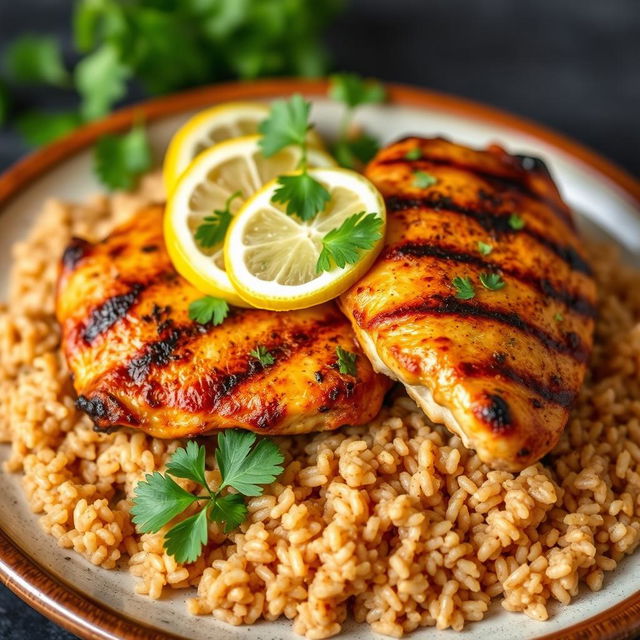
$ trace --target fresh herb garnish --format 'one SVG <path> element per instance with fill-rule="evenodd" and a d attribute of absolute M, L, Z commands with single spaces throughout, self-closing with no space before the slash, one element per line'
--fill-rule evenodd
<path fill-rule="evenodd" d="M 484 256 L 488 256 L 493 250 L 493 246 L 489 244 L 485 243 L 481 241 L 478 241 L 477 246 L 479 252 Z"/>
<path fill-rule="evenodd" d="M 129 132 L 121 135 L 106 135 L 99 139 L 94 149 L 94 164 L 96 173 L 101 180 L 108 188 L 128 190 L 134 186 L 139 177 L 151 167 L 152 159 L 150 146 L 143 124 L 136 124 Z"/>
<path fill-rule="evenodd" d="M 520 230 L 524 228 L 525 222 L 523 218 L 519 215 L 513 212 L 509 217 L 508 222 L 509 226 L 514 230 Z"/>
<path fill-rule="evenodd" d="M 242 196 L 242 191 L 236 191 L 227 198 L 223 209 L 214 211 L 213 215 L 204 217 L 203 221 L 196 229 L 194 236 L 196 241 L 204 248 L 210 248 L 220 243 L 224 240 L 228 228 L 233 216 L 230 209 L 233 200 Z"/>
<path fill-rule="evenodd" d="M 348 264 L 356 264 L 360 258 L 362 251 L 370 250 L 382 236 L 381 230 L 382 220 L 377 213 L 367 213 L 363 211 L 349 217 L 337 228 L 330 231 L 323 237 L 322 242 L 323 247 L 316 265 L 316 272 L 331 271 L 334 263 L 338 268 L 343 268 Z"/>
<path fill-rule="evenodd" d="M 336 347 L 337 362 L 339 373 L 355 376 L 357 373 L 356 362 L 357 358 L 357 354 L 351 352 L 342 348 L 341 346 Z"/>
<path fill-rule="evenodd" d="M 416 188 L 424 189 L 434 185 L 438 182 L 437 178 L 431 174 L 421 170 L 418 170 L 413 173 L 413 183 Z"/>
<path fill-rule="evenodd" d="M 406 160 L 413 161 L 418 160 L 422 158 L 422 152 L 420 148 L 416 147 L 407 151 L 404 156 Z"/>
<path fill-rule="evenodd" d="M 5 53 L 5 60 L 7 69 L 12 79 L 19 84 L 41 84 L 64 87 L 70 83 L 70 76 L 64 65 L 61 49 L 58 42 L 53 37 L 43 36 L 26 35 L 12 42 Z"/>
<path fill-rule="evenodd" d="M 54 112 L 49 113 L 36 111 L 30 111 L 18 117 L 16 121 L 16 127 L 25 140 L 30 144 L 37 146 L 44 144 L 57 139 L 69 133 L 79 126 L 82 122 L 80 115 L 72 111 Z"/>
<path fill-rule="evenodd" d="M 386 98 L 386 91 L 381 83 L 373 79 L 365 79 L 353 73 L 340 73 L 330 77 L 329 97 L 344 104 L 346 108 L 340 127 L 338 140 L 332 148 L 333 154 L 342 166 L 353 169 L 363 165 L 370 161 L 379 149 L 379 144 L 376 139 L 364 131 L 357 129 L 353 125 L 355 111 L 360 105 L 383 102 Z"/>
<path fill-rule="evenodd" d="M 506 284 L 499 274 L 495 273 L 481 273 L 479 276 L 479 280 L 484 287 L 489 290 L 494 291 L 502 289 Z"/>
<path fill-rule="evenodd" d="M 557 311 L 554 315 L 554 320 L 559 323 L 564 321 L 564 316 L 562 313 L 558 312 Z"/>
<path fill-rule="evenodd" d="M 263 346 L 259 345 L 254 349 L 250 352 L 250 355 L 258 360 L 263 367 L 265 367 L 274 364 L 275 360 L 274 356 Z"/>
<path fill-rule="evenodd" d="M 456 298 L 460 299 L 465 300 L 471 299 L 475 297 L 475 291 L 471 279 L 467 276 L 458 276 L 453 279 L 452 283 L 456 291 Z"/>
<path fill-rule="evenodd" d="M 225 319 L 229 312 L 229 307 L 227 302 L 223 299 L 210 296 L 205 296 L 191 302 L 188 309 L 189 318 L 194 321 L 203 324 L 211 323 L 215 326 L 220 325 Z"/>
<path fill-rule="evenodd" d="M 260 124 L 259 130 L 262 135 L 259 144 L 264 156 L 268 158 L 287 146 L 296 145 L 301 149 L 300 172 L 294 175 L 280 176 L 277 180 L 279 187 L 272 196 L 272 201 L 285 205 L 287 215 L 296 215 L 304 221 L 310 220 L 323 210 L 331 195 L 324 186 L 309 174 L 307 159 L 307 133 L 311 127 L 309 120 L 310 104 L 300 94 L 295 94 L 291 99 L 274 101 L 268 118 Z"/>
<path fill-rule="evenodd" d="M 205 476 L 205 447 L 192 440 L 183 448 L 177 449 L 168 462 L 166 474 L 155 472 L 147 475 L 135 488 L 132 508 L 133 522 L 140 533 L 155 533 L 194 504 L 205 502 L 201 510 L 171 527 L 165 534 L 164 549 L 180 563 L 195 562 L 208 540 L 208 521 L 221 523 L 225 534 L 236 528 L 246 519 L 247 509 L 243 496 L 260 496 L 263 492 L 263 485 L 272 483 L 282 472 L 284 457 L 276 445 L 270 440 L 260 439 L 256 444 L 256 435 L 250 432 L 230 429 L 220 432 L 215 456 L 222 480 L 217 490 L 212 490 Z M 196 496 L 182 488 L 168 474 L 194 482 L 205 490 Z M 234 488 L 238 493 L 223 493 L 224 488 Z"/>

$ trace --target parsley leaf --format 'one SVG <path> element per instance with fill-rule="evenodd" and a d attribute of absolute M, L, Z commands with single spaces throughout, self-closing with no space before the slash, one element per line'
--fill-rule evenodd
<path fill-rule="evenodd" d="M 456 298 L 464 300 L 468 300 L 475 297 L 475 291 L 472 283 L 469 277 L 462 277 L 458 276 L 453 279 L 452 283 L 456 291 Z"/>
<path fill-rule="evenodd" d="M 303 146 L 306 142 L 306 134 L 310 127 L 308 120 L 311 107 L 311 103 L 307 101 L 299 94 L 295 94 L 288 100 L 277 100 L 272 103 L 269 117 L 260 124 L 258 130 L 262 136 L 259 145 L 265 157 L 270 157 L 287 146 L 294 145 Z"/>
<path fill-rule="evenodd" d="M 274 364 L 275 360 L 274 356 L 262 345 L 258 345 L 257 348 L 253 349 L 250 353 L 250 355 L 258 360 L 263 367 L 268 366 Z"/>
<path fill-rule="evenodd" d="M 272 441 L 262 439 L 255 445 L 256 435 L 252 432 L 234 429 L 226 429 L 219 434 L 216 458 L 222 479 L 219 490 L 228 487 L 232 487 L 245 496 L 258 496 L 263 494 L 263 488 L 258 485 L 269 484 L 283 471 L 282 463 L 284 458 L 277 446 Z"/>
<path fill-rule="evenodd" d="M 16 40 L 10 45 L 5 55 L 6 65 L 11 76 L 16 82 L 24 84 L 44 84 L 62 87 L 67 86 L 69 82 L 69 75 L 64 65 L 59 43 L 52 37 L 27 35 Z"/>
<path fill-rule="evenodd" d="M 406 160 L 413 161 L 418 160 L 422 158 L 422 152 L 420 148 L 416 147 L 407 151 L 404 156 Z"/>
<path fill-rule="evenodd" d="M 200 556 L 203 545 L 207 544 L 208 536 L 208 506 L 197 513 L 183 520 L 171 528 L 165 535 L 164 547 L 168 554 L 174 556 L 177 562 L 182 563 L 188 563 L 193 562 Z"/>
<path fill-rule="evenodd" d="M 378 81 L 374 79 L 365 79 L 353 73 L 342 73 L 332 75 L 330 79 L 329 96 L 334 100 L 344 103 L 349 109 L 353 109 L 363 104 L 383 102 L 386 98 L 386 93 L 383 85 Z"/>
<path fill-rule="evenodd" d="M 416 170 L 413 175 L 413 183 L 416 188 L 424 189 L 434 185 L 438 182 L 437 178 L 431 174 L 420 170 Z"/>
<path fill-rule="evenodd" d="M 379 143 L 377 139 L 365 133 L 361 133 L 355 137 L 341 137 L 332 147 L 332 153 L 340 165 L 347 168 L 354 169 L 369 162 L 379 150 Z"/>
<path fill-rule="evenodd" d="M 486 289 L 494 291 L 502 289 L 506 284 L 499 274 L 495 273 L 480 273 L 479 278 L 481 283 Z"/>
<path fill-rule="evenodd" d="M 205 447 L 197 444 L 194 440 L 190 440 L 185 447 L 176 450 L 167 464 L 167 472 L 176 477 L 189 479 L 204 486 L 208 486 L 205 475 L 205 460 L 206 452 Z"/>
<path fill-rule="evenodd" d="M 509 217 L 508 222 L 509 226 L 514 230 L 522 230 L 525 226 L 525 222 L 523 218 L 519 215 L 513 212 Z"/>
<path fill-rule="evenodd" d="M 126 82 L 130 75 L 130 70 L 120 60 L 117 49 L 113 46 L 106 44 L 81 60 L 75 68 L 75 81 L 76 87 L 82 98 L 81 113 L 85 119 L 90 120 L 104 116 L 109 112 L 114 103 L 121 99 L 126 94 Z"/>
<path fill-rule="evenodd" d="M 246 518 L 248 511 L 243 498 L 242 494 L 227 494 L 216 499 L 212 506 L 211 517 L 214 521 L 220 522 L 224 522 L 224 534 L 228 533 L 239 526 Z"/>
<path fill-rule="evenodd" d="M 489 244 L 485 243 L 481 241 L 478 241 L 477 244 L 478 251 L 484 256 L 488 256 L 493 250 L 493 246 Z"/>
<path fill-rule="evenodd" d="M 558 312 L 557 311 L 554 315 L 554 320 L 559 323 L 560 321 L 561 323 L 564 319 L 564 315 L 562 313 Z"/>
<path fill-rule="evenodd" d="M 192 504 L 197 501 L 197 497 L 183 489 L 172 479 L 156 471 L 151 474 L 147 474 L 144 481 L 138 483 L 135 490 L 132 509 L 133 521 L 140 532 L 146 533 L 158 531 L 171 520 L 182 512 Z"/>
<path fill-rule="evenodd" d="M 220 325 L 225 319 L 229 312 L 229 308 L 228 304 L 225 300 L 211 296 L 205 296 L 191 302 L 188 311 L 190 319 L 201 324 L 205 324 L 212 323 L 214 327 Z"/>
<path fill-rule="evenodd" d="M 238 430 L 227 430 L 218 435 L 218 447 L 215 454 L 221 477 L 221 483 L 217 490 L 213 491 L 206 481 L 205 468 L 206 450 L 194 441 L 189 441 L 185 448 L 177 449 L 168 462 L 166 475 L 156 472 L 147 475 L 135 488 L 131 512 L 138 531 L 143 533 L 156 532 L 195 503 L 206 502 L 200 510 L 172 526 L 165 534 L 164 549 L 180 563 L 192 562 L 197 559 L 208 539 L 208 521 L 224 524 L 224 533 L 230 532 L 244 521 L 248 513 L 243 496 L 256 496 L 262 494 L 263 488 L 259 485 L 273 482 L 283 470 L 282 464 L 284 457 L 276 445 L 270 440 L 262 439 L 256 443 L 256 434 Z M 190 479 L 203 487 L 207 492 L 203 495 L 194 495 L 184 490 L 167 474 Z M 222 493 L 226 487 L 234 487 L 239 493 Z"/>
<path fill-rule="evenodd" d="M 53 141 L 70 132 L 80 125 L 82 121 L 79 115 L 74 112 L 65 112 L 51 113 L 32 111 L 24 114 L 17 119 L 16 124 L 18 130 L 23 137 L 30 145 L 39 146 Z"/>
<path fill-rule="evenodd" d="M 277 181 L 279 186 L 272 196 L 272 201 L 286 205 L 286 214 L 291 215 L 297 215 L 304 221 L 312 219 L 316 214 L 324 209 L 331 196 L 326 188 L 305 171 L 299 174 L 280 176 Z"/>
<path fill-rule="evenodd" d="M 337 362 L 339 373 L 355 376 L 357 372 L 356 362 L 357 358 L 357 354 L 353 353 L 342 348 L 341 346 L 336 347 Z"/>
<path fill-rule="evenodd" d="M 233 200 L 242 196 L 242 191 L 236 191 L 228 197 L 223 210 L 214 210 L 213 216 L 206 216 L 203 221 L 196 229 L 194 236 L 196 241 L 204 248 L 210 248 L 224 241 L 227 231 L 233 216 L 230 209 Z"/>
<path fill-rule="evenodd" d="M 323 247 L 317 261 L 316 268 L 317 272 L 329 271 L 333 269 L 332 262 L 339 268 L 343 268 L 348 264 L 355 264 L 361 257 L 362 251 L 370 250 L 382 236 L 381 229 L 383 221 L 377 213 L 367 213 L 363 211 L 349 217 L 337 228 L 330 231 L 323 237 L 322 242 Z"/>

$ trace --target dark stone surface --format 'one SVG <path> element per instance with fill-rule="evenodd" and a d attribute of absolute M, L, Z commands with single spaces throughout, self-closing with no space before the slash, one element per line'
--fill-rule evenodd
<path fill-rule="evenodd" d="M 640 174 L 640 1 L 634 0 L 431 0 L 354 0 L 329 37 L 336 67 L 453 93 L 489 103 L 542 122 L 587 144 L 635 174 Z M 58 0 L 0 0 L 0 47 L 20 32 L 55 32 L 63 39 L 68 54 L 71 48 L 68 29 L 71 2 Z M 0 591 L 0 638 L 16 640 L 40 638 L 67 640 L 73 637 L 39 615 L 2 587 Z M 26 151 L 15 135 L 3 130 L 0 134 L 0 169 L 9 165 Z M 49 90 L 22 94 L 25 103 L 63 107 L 69 104 L 65 95 Z"/>

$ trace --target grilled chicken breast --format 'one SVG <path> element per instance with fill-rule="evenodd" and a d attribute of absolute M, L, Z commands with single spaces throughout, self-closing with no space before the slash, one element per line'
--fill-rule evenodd
<path fill-rule="evenodd" d="M 158 437 L 169 438 L 200 435 L 215 429 L 238 427 L 269 434 L 292 434 L 367 422 L 378 413 L 390 381 L 376 374 L 357 346 L 350 324 L 333 303 L 301 311 L 280 313 L 250 309 L 234 309 L 220 326 L 198 324 L 188 319 L 188 305 L 202 295 L 176 273 L 165 250 L 162 233 L 162 207 L 146 208 L 100 243 L 93 244 L 77 239 L 64 253 L 57 299 L 57 316 L 62 328 L 62 345 L 79 395 L 77 404 L 101 428 L 124 426 L 137 428 Z M 340 373 L 337 366 L 336 346 L 358 353 L 356 376 Z M 274 357 L 274 363 L 263 365 L 250 353 L 261 345 Z"/>
<path fill-rule="evenodd" d="M 584 377 L 587 359 L 592 345 L 596 293 L 589 266 L 584 258 L 570 210 L 563 202 L 543 162 L 535 158 L 510 155 L 496 145 L 480 152 L 439 139 L 408 138 L 381 151 L 365 171 L 385 197 L 389 214 L 386 247 L 368 274 L 341 297 L 341 307 L 351 320 L 361 344 L 377 370 L 403 382 L 408 391 L 433 421 L 444 424 L 461 437 L 466 446 L 476 449 L 481 459 L 497 468 L 519 469 L 539 459 L 556 444 Z M 467 300 L 453 282 L 456 277 L 469 278 L 475 294 Z M 484 287 L 480 274 L 499 274 L 505 286 L 482 277 L 494 290 Z"/>

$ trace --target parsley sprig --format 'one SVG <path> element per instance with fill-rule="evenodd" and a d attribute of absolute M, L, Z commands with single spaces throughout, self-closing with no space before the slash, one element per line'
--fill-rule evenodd
<path fill-rule="evenodd" d="M 195 562 L 208 540 L 208 522 L 217 522 L 223 525 L 224 534 L 240 526 L 247 516 L 247 508 L 243 496 L 258 496 L 263 494 L 263 485 L 272 483 L 282 472 L 284 457 L 276 445 L 270 440 L 261 438 L 257 443 L 254 433 L 234 429 L 221 432 L 218 439 L 215 457 L 221 478 L 218 488 L 213 490 L 206 479 L 205 457 L 206 453 L 205 447 L 192 440 L 183 448 L 177 449 L 168 462 L 166 473 L 155 472 L 147 475 L 135 488 L 132 509 L 133 521 L 140 533 L 156 533 L 175 518 L 197 503 L 204 503 L 202 509 L 171 527 L 165 534 L 164 547 L 168 554 L 174 556 L 179 563 Z M 199 493 L 195 494 L 185 491 L 171 476 L 189 480 L 200 486 Z M 231 487 L 239 493 L 224 492 Z"/>
<path fill-rule="evenodd" d="M 339 346 L 336 347 L 337 363 L 338 369 L 340 373 L 355 376 L 357 372 L 356 362 L 357 358 L 357 354 L 351 352 Z"/>
<path fill-rule="evenodd" d="M 258 345 L 256 348 L 250 351 L 250 355 L 257 360 L 264 367 L 269 366 L 275 363 L 275 357 L 262 345 Z"/>
<path fill-rule="evenodd" d="M 360 167 L 370 161 L 380 148 L 377 139 L 360 129 L 354 127 L 354 115 L 357 108 L 362 105 L 383 102 L 386 98 L 386 93 L 382 84 L 376 80 L 363 78 L 353 73 L 334 74 L 330 79 L 329 96 L 336 101 L 341 102 L 347 107 L 342 120 L 338 139 L 332 148 L 333 154 L 342 166 L 352 169 Z"/>
<path fill-rule="evenodd" d="M 204 248 L 210 248 L 223 242 L 232 219 L 231 205 L 234 200 L 242 196 L 242 191 L 236 191 L 227 198 L 223 209 L 219 210 L 214 210 L 213 214 L 204 218 L 202 223 L 197 226 L 194 236 L 196 241 Z"/>
<path fill-rule="evenodd" d="M 205 296 L 191 302 L 188 308 L 188 313 L 190 319 L 201 324 L 206 324 L 210 323 L 216 326 L 222 323 L 226 318 L 229 312 L 229 305 L 225 300 L 211 296 Z"/>
<path fill-rule="evenodd" d="M 317 261 L 316 268 L 317 272 L 332 271 L 334 264 L 339 268 L 343 268 L 348 264 L 355 264 L 361 257 L 362 251 L 370 250 L 381 237 L 382 220 L 377 213 L 367 213 L 363 211 L 347 218 L 340 226 L 328 232 L 322 239 L 322 249 Z"/>
<path fill-rule="evenodd" d="M 475 297 L 475 290 L 471 279 L 467 276 L 460 276 L 453 278 L 452 283 L 456 293 L 456 298 L 463 300 L 468 300 Z"/>
<path fill-rule="evenodd" d="M 312 127 L 309 121 L 311 104 L 299 94 L 295 94 L 288 100 L 277 100 L 273 102 L 268 118 L 260 124 L 259 131 L 262 135 L 259 144 L 264 156 L 269 158 L 287 146 L 298 146 L 301 152 L 298 174 L 281 176 L 277 180 L 279 186 L 272 197 L 272 201 L 285 205 L 287 215 L 296 215 L 303 221 L 312 220 L 325 206 L 330 198 L 330 194 L 324 186 L 309 174 L 307 158 L 307 133 Z"/>

